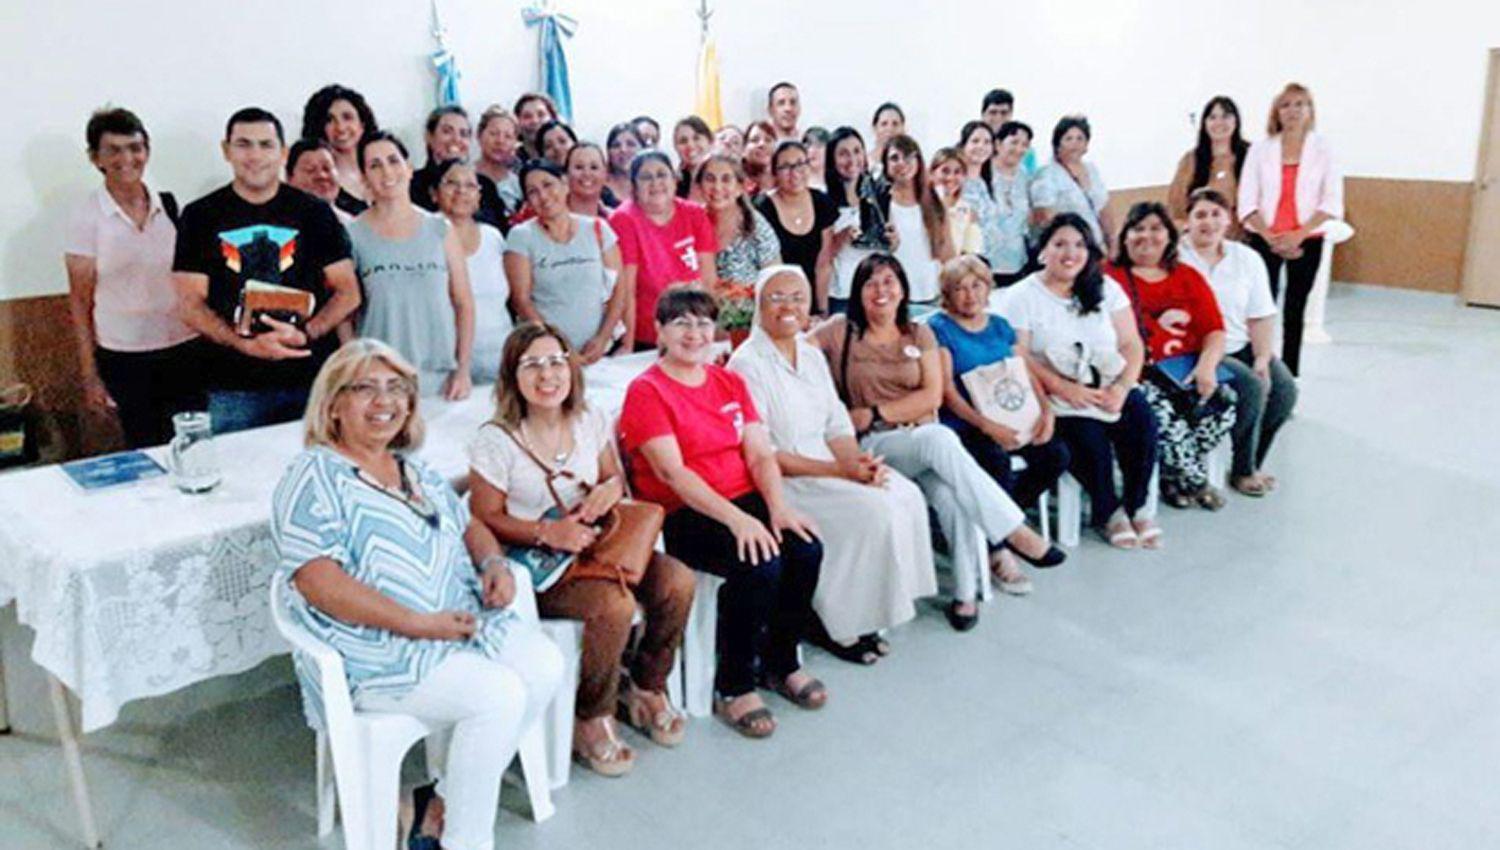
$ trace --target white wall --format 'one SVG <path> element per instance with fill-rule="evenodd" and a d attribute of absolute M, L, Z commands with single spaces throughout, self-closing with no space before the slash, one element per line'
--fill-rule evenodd
<path fill-rule="evenodd" d="M 1020 115 L 1045 136 L 1062 112 L 1086 111 L 1096 127 L 1093 156 L 1112 186 L 1163 184 L 1193 135 L 1188 116 L 1212 93 L 1229 93 L 1243 106 L 1250 130 L 1261 127 L 1270 96 L 1289 78 L 1307 82 L 1317 95 L 1320 128 L 1333 138 L 1348 174 L 1444 180 L 1470 180 L 1478 135 L 1488 46 L 1500 46 L 1500 4 L 1433 0 L 1419 7 L 1390 1 L 1076 0 L 1070 3 L 950 3 L 915 14 L 909 0 L 713 0 L 727 119 L 741 123 L 763 104 L 765 85 L 786 77 L 802 86 L 806 122 L 867 128 L 873 106 L 887 98 L 901 103 L 923 146 L 950 143 L 986 88 L 1001 84 L 1018 93 Z M 68 0 L 24 4 L 9 0 L 0 40 L 0 101 L 8 106 L 0 131 L 0 299 L 64 291 L 59 230 L 69 204 L 98 182 L 83 154 L 82 128 L 88 112 L 108 100 L 137 110 L 153 133 L 152 183 L 188 199 L 227 179 L 217 148 L 224 118 L 237 107 L 257 102 L 276 111 L 295 134 L 306 95 L 333 79 L 363 90 L 381 119 L 414 143 L 431 98 L 429 0 L 259 0 L 253 3 L 133 0 L 115 4 Z M 596 139 L 615 120 L 648 111 L 667 124 L 691 108 L 698 32 L 694 0 L 575 0 L 563 3 L 582 23 L 568 47 L 579 128 Z M 442 0 L 469 106 L 506 101 L 535 84 L 535 32 L 524 27 L 516 0 Z"/>

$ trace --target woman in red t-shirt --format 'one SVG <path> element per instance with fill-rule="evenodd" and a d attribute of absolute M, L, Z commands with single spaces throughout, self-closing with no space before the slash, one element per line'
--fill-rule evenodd
<path fill-rule="evenodd" d="M 1144 201 L 1131 207 L 1123 228 L 1119 252 L 1107 271 L 1130 295 L 1151 364 L 1141 385 L 1158 424 L 1161 468 L 1161 498 L 1177 508 L 1197 505 L 1213 511 L 1224 506 L 1224 497 L 1208 480 L 1207 457 L 1234 425 L 1236 397 L 1231 387 L 1220 384 L 1216 375 L 1226 347 L 1223 321 L 1212 289 L 1197 271 L 1177 259 L 1178 233 L 1164 204 Z"/>
<path fill-rule="evenodd" d="M 719 248 L 712 223 L 702 205 L 675 197 L 674 171 L 666 154 L 654 149 L 637 154 L 630 167 L 632 198 L 619 205 L 608 221 L 618 238 L 623 267 L 616 285 L 624 288 L 628 300 L 625 311 L 627 330 L 624 340 L 627 349 L 653 347 L 657 341 L 654 317 L 656 301 L 668 286 L 678 283 L 691 284 L 712 292 L 717 284 L 715 256 Z"/>
<path fill-rule="evenodd" d="M 629 385 L 620 419 L 621 436 L 638 497 L 663 504 L 669 512 L 663 529 L 667 552 L 693 568 L 723 577 L 726 583 L 719 597 L 719 660 L 715 680 L 717 715 L 746 737 L 765 738 L 775 730 L 774 719 L 755 689 L 763 683 L 803 708 L 818 709 L 828 700 L 825 686 L 801 669 L 796 649 L 803 636 L 819 574 L 823 551 L 813 522 L 784 501 L 776 454 L 742 377 L 711 363 L 717 315 L 715 298 L 701 290 L 673 286 L 656 301 L 654 329 L 662 349 L 661 359 Z"/>

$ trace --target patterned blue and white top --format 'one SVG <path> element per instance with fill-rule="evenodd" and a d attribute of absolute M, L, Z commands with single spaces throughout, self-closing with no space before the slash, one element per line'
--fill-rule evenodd
<path fill-rule="evenodd" d="M 487 609 L 482 606 L 480 581 L 463 539 L 471 517 L 466 506 L 444 478 L 418 461 L 407 459 L 408 475 L 437 513 L 436 526 L 399 500 L 361 479 L 354 463 L 327 447 L 312 447 L 295 457 L 274 493 L 271 532 L 279 557 L 280 580 L 287 583 L 286 601 L 294 619 L 341 654 L 355 704 L 365 694 L 400 695 L 409 691 L 451 653 L 465 648 L 494 658 L 510 629 L 521 622 L 513 608 Z M 415 639 L 381 629 L 342 622 L 308 603 L 289 578 L 308 561 L 326 557 L 338 562 L 350 576 L 418 612 L 465 611 L 477 616 L 476 636 L 466 641 Z M 309 725 L 321 729 L 321 698 L 315 664 L 293 653 Z"/>
<path fill-rule="evenodd" d="M 1030 208 L 1027 184 L 1023 175 L 1019 173 L 1013 178 L 1005 178 L 997 172 L 992 179 L 992 188 L 987 190 L 982 178 L 966 178 L 961 189 L 961 199 L 976 211 L 984 243 L 985 257 L 993 272 L 1012 274 L 1018 272 L 1025 266 L 1027 258 L 1027 245 L 1026 240 Z"/>
<path fill-rule="evenodd" d="M 1106 244 L 1100 217 L 1109 200 L 1109 191 L 1098 170 L 1091 161 L 1083 164 L 1088 176 L 1089 188 L 1085 191 L 1063 164 L 1053 161 L 1037 172 L 1030 185 L 1030 197 L 1032 208 L 1050 208 L 1054 215 L 1069 212 L 1080 214 L 1089 225 L 1094 239 L 1101 246 Z"/>

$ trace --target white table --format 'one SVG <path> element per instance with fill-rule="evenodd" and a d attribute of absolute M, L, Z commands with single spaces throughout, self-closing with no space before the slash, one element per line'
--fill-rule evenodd
<path fill-rule="evenodd" d="M 302 449 L 300 421 L 215 438 L 224 478 L 219 487 L 204 496 L 179 493 L 166 476 L 111 490 L 84 493 L 54 466 L 1 474 L 0 478 L 0 606 L 14 600 L 19 621 L 36 632 L 31 658 L 47 673 L 51 701 L 86 845 L 100 847 L 78 748 L 78 735 L 111 725 L 126 702 L 169 693 L 216 676 L 242 672 L 288 650 L 271 623 L 267 606 L 269 581 L 276 563 L 268 523 L 272 493 L 290 459 Z M 476 429 L 493 411 L 493 387 L 480 386 L 462 403 L 423 398 L 419 407 L 428 425 L 426 443 L 416 455 L 457 483 L 468 473 L 466 448 Z M 617 416 L 628 382 L 656 360 L 653 351 L 603 361 L 585 370 L 589 402 Z M 82 721 L 76 726 L 67 703 L 67 690 L 77 697 Z M 3 678 L 0 674 L 0 731 L 5 728 Z"/>

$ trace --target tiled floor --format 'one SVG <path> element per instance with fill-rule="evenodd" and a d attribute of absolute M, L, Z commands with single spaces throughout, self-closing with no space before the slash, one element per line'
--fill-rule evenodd
<path fill-rule="evenodd" d="M 1307 351 L 1301 405 L 1272 458 L 1284 486 L 1266 501 L 1235 498 L 1222 514 L 1167 512 L 1167 551 L 1117 554 L 1090 538 L 1063 568 L 1036 576 L 1036 595 L 990 603 L 976 632 L 955 635 L 934 608 L 893 636 L 895 655 L 870 670 L 809 654 L 835 696 L 822 714 L 804 716 L 777 702 L 783 726 L 771 742 L 746 743 L 715 722 L 697 723 L 677 753 L 644 748 L 636 773 L 616 782 L 579 774 L 556 798 L 558 816 L 540 827 L 523 818 L 524 796 L 509 788 L 499 827 L 499 847 L 679 847 L 976 848 L 1500 848 L 1500 651 L 1500 428 L 1500 313 L 1458 308 L 1450 298 L 1340 286 L 1328 307 L 1337 344 Z M 313 848 L 311 736 L 301 725 L 288 663 L 280 659 L 248 674 L 128 707 L 118 725 L 87 739 L 86 760 L 109 848 Z M 35 670 L 21 662 L 26 640 L 7 612 L 7 649 L 18 734 L 0 743 L 0 848 L 70 847 L 71 809 Z"/>

